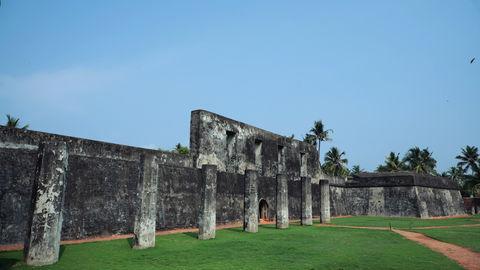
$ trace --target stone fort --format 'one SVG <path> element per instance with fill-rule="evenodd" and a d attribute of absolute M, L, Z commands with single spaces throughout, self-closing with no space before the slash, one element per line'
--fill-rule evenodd
<path fill-rule="evenodd" d="M 456 183 L 446 178 L 410 173 L 362 173 L 349 179 L 325 176 L 320 169 L 317 150 L 312 145 L 276 134 L 203 110 L 191 112 L 190 137 L 190 153 L 185 155 L 26 130 L 0 127 L 0 246 L 24 244 L 27 263 L 34 265 L 50 264 L 57 260 L 60 240 L 81 239 L 116 234 L 135 233 L 135 247 L 142 248 L 154 245 L 155 231 L 178 228 L 199 227 L 199 239 L 215 238 L 215 225 L 242 222 L 247 232 L 256 232 L 259 220 L 275 221 L 278 228 L 287 228 L 289 220 L 300 220 L 303 225 L 311 225 L 313 219 L 328 223 L 331 216 L 352 215 L 427 217 L 465 214 L 463 201 Z"/>

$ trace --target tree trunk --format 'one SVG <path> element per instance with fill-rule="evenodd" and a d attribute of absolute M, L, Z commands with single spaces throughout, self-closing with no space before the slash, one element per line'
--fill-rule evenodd
<path fill-rule="evenodd" d="M 321 147 L 320 146 L 321 142 L 322 141 L 318 140 L 318 155 L 320 166 L 321 164 L 321 156 L 320 151 Z"/>

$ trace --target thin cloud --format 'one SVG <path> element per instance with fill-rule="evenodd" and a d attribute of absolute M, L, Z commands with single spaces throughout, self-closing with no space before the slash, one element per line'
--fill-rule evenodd
<path fill-rule="evenodd" d="M 110 70 L 94 69 L 78 67 L 73 67 L 59 70 L 46 72 L 44 71 L 21 76 L 16 76 L 5 74 L 0 74 L 0 96 L 13 102 L 19 102 L 19 104 L 41 104 L 45 106 L 55 106 L 69 111 L 76 110 L 81 110 L 82 103 L 78 101 L 88 98 L 94 98 L 95 93 L 111 91 L 124 77 L 122 71 L 118 70 Z"/>

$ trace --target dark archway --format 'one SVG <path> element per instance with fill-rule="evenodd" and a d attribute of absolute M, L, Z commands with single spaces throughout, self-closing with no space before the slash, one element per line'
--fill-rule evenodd
<path fill-rule="evenodd" d="M 269 207 L 267 201 L 265 199 L 261 199 L 259 202 L 259 220 L 262 221 L 267 221 L 269 220 L 268 213 L 268 209 Z"/>

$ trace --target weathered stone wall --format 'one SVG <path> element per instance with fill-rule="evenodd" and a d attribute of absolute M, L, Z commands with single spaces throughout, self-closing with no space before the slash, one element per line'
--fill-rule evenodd
<path fill-rule="evenodd" d="M 317 152 L 313 146 L 300 141 L 275 134 L 207 111 L 199 110 L 192 112 L 191 120 L 190 145 L 194 166 L 199 168 L 204 164 L 216 164 L 219 171 L 243 174 L 246 169 L 256 169 L 261 176 L 274 177 L 279 173 L 287 174 L 290 180 L 300 180 L 300 176 L 308 176 L 318 180 L 320 172 Z"/>
<path fill-rule="evenodd" d="M 239 222 L 243 221 L 244 201 L 244 176 L 238 174 L 222 172 L 218 172 L 217 185 L 217 223 L 222 224 L 224 223 Z"/>
<path fill-rule="evenodd" d="M 429 217 L 430 216 L 443 216 L 458 215 L 465 214 L 465 209 L 463 204 L 463 200 L 459 191 L 457 190 L 452 190 L 435 188 L 423 187 L 416 187 L 420 203 L 425 202 Z"/>
<path fill-rule="evenodd" d="M 141 193 L 138 188 L 145 170 L 141 157 L 148 156 L 158 164 L 156 207 L 156 220 L 155 225 L 157 230 L 198 226 L 202 196 L 202 164 L 217 165 L 215 201 L 216 223 L 242 222 L 244 218 L 245 186 L 244 169 L 255 169 L 258 173 L 257 184 L 258 202 L 267 202 L 268 219 L 275 220 L 277 200 L 277 173 L 286 175 L 288 195 L 288 218 L 300 219 L 302 215 L 302 186 L 301 177 L 311 177 L 312 216 L 319 217 L 322 199 L 319 180 L 329 179 L 330 215 L 433 216 L 463 214 L 464 210 L 459 191 L 453 182 L 443 178 L 404 173 L 396 174 L 363 174 L 347 181 L 343 178 L 324 176 L 319 170 L 317 152 L 313 146 L 259 129 L 206 111 L 193 111 L 192 115 L 191 138 L 191 155 L 184 155 L 25 130 L 0 127 L 0 245 L 23 243 L 28 235 L 32 210 L 32 197 L 37 191 L 34 181 L 37 164 L 39 160 L 39 145 L 46 142 L 65 142 L 68 158 L 61 238 L 65 240 L 133 232 L 136 214 L 141 204 Z"/>
<path fill-rule="evenodd" d="M 464 197 L 463 199 L 466 212 L 471 214 L 473 214 L 471 215 L 480 213 L 480 197 Z"/>
<path fill-rule="evenodd" d="M 348 204 L 351 200 L 352 202 L 354 200 L 349 198 L 347 201 L 347 191 L 345 187 L 343 186 L 334 185 L 330 185 L 330 198 L 331 216 L 339 216 L 350 215 L 351 209 Z"/>
<path fill-rule="evenodd" d="M 199 207 L 201 200 L 201 195 L 199 191 L 201 187 L 201 169 L 172 166 L 160 166 L 159 173 L 158 189 L 159 191 L 157 198 L 157 220 L 156 225 L 158 230 L 187 227 L 193 227 L 197 226 L 199 211 Z"/>
<path fill-rule="evenodd" d="M 384 216 L 417 216 L 417 208 L 415 192 L 413 187 L 365 187 L 355 188 L 351 187 L 349 188 L 345 188 L 345 211 L 342 215 L 361 215 Z"/>
<path fill-rule="evenodd" d="M 259 175 L 258 188 L 258 197 L 259 203 L 263 200 L 267 201 L 268 207 L 268 217 L 270 220 L 274 220 L 275 216 L 276 194 L 276 179 L 272 177 L 260 177 Z"/>
<path fill-rule="evenodd" d="M 288 206 L 289 218 L 292 219 L 301 219 L 302 213 L 302 185 L 301 181 L 288 181 Z"/>
<path fill-rule="evenodd" d="M 460 191 L 453 181 L 445 178 L 419 174 L 418 173 L 363 173 L 347 181 L 342 182 L 337 179 L 334 184 L 330 186 L 330 193 L 331 211 L 333 216 L 346 215 L 398 216 L 425 217 L 444 216 L 465 214 Z"/>
<path fill-rule="evenodd" d="M 157 229 L 162 229 L 197 226 L 199 195 L 198 190 L 201 170 L 191 167 L 191 156 L 87 140 L 39 132 L 0 127 L 0 245 L 24 243 L 28 230 L 29 214 L 32 208 L 32 196 L 39 145 L 43 142 L 66 142 L 69 157 L 66 177 L 68 182 L 66 186 L 63 213 L 62 239 L 79 239 L 88 237 L 133 232 L 136 208 L 139 204 L 137 187 L 141 176 L 141 156 L 147 154 L 154 155 L 159 164 L 157 207 Z M 234 219 L 225 215 L 226 220 Z"/>
<path fill-rule="evenodd" d="M 31 208 L 32 187 L 35 175 L 35 169 L 37 161 L 37 150 L 0 148 L 0 244 L 10 244 L 23 242 L 26 234 L 29 229 L 28 225 L 29 215 Z"/>
<path fill-rule="evenodd" d="M 137 202 L 137 184 L 140 178 L 140 162 L 124 160 L 116 160 L 108 158 L 77 156 L 70 156 L 69 161 L 69 169 L 67 173 L 68 183 L 66 189 L 64 212 L 64 222 L 62 233 L 64 239 L 78 239 L 93 236 L 132 232 L 135 210 L 135 206 Z"/>
<path fill-rule="evenodd" d="M 0 244 L 9 244 L 22 243 L 25 239 L 28 229 L 28 214 L 31 210 L 32 189 L 39 144 L 44 141 L 66 141 L 69 154 L 67 176 L 68 182 L 66 186 L 63 213 L 62 239 L 64 240 L 133 232 L 136 210 L 140 204 L 138 186 L 142 173 L 141 156 L 147 154 L 155 156 L 159 164 L 158 173 L 158 182 L 156 230 L 190 227 L 196 227 L 199 215 L 201 170 L 190 166 L 190 157 L 150 150 L 37 132 L 0 127 Z M 244 195 L 244 176 L 238 173 L 218 172 L 217 187 L 217 224 L 243 221 Z M 275 204 L 276 179 L 272 177 L 258 176 L 258 198 L 267 200 L 269 217 L 275 220 Z M 289 178 L 288 185 L 290 218 L 299 219 L 301 215 L 301 182 Z M 316 210 L 314 202 L 314 215 Z"/>

